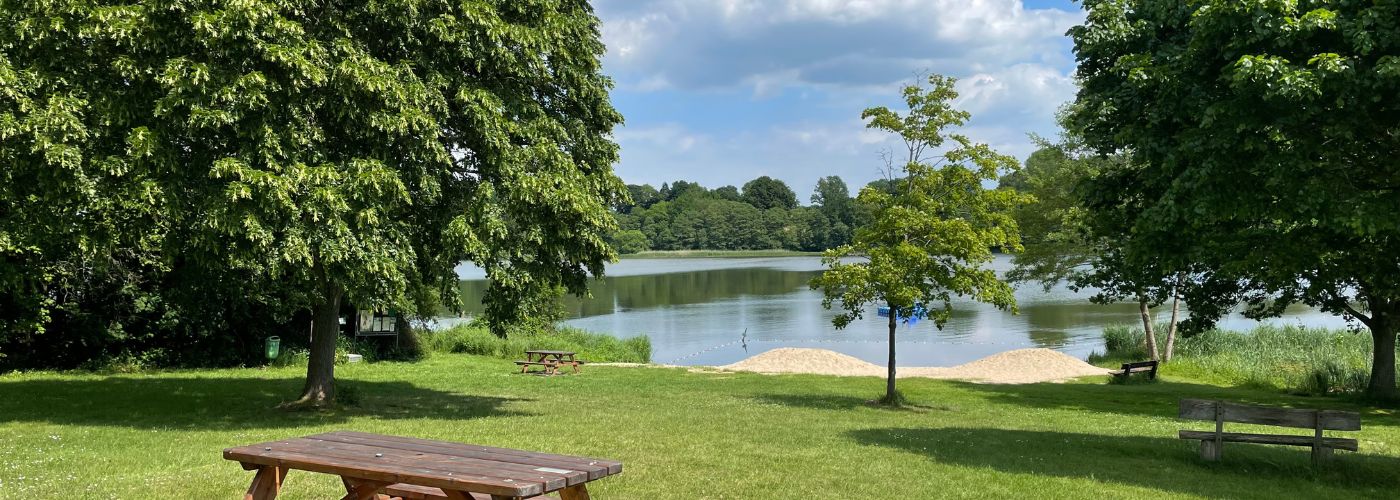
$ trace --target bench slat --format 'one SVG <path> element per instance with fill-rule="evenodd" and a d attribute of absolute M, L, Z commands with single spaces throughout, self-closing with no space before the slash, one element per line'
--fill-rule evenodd
<path fill-rule="evenodd" d="M 1110 374 L 1116 377 L 1126 377 L 1136 373 L 1147 373 L 1151 379 L 1155 379 L 1156 374 L 1159 362 L 1155 360 L 1149 360 L 1149 361 L 1122 363 L 1120 369 L 1110 371 Z"/>
<path fill-rule="evenodd" d="M 402 498 L 406 500 L 444 500 L 448 498 L 441 488 L 426 487 L 400 483 L 388 486 L 383 490 L 388 495 Z M 478 493 L 467 493 L 472 500 L 493 500 L 490 495 Z M 551 496 L 539 496 L 535 497 L 531 497 L 531 500 L 559 500 L 555 497 Z"/>
<path fill-rule="evenodd" d="M 1312 446 L 1314 442 L 1314 436 L 1253 434 L 1245 433 L 1221 433 L 1220 437 L 1223 442 L 1236 442 L 1300 446 Z M 1358 441 L 1354 439 L 1326 437 L 1322 439 L 1323 445 L 1328 448 L 1358 451 Z M 1195 440 L 1213 440 L 1217 437 L 1214 431 L 1200 431 L 1180 430 L 1179 435 L 1180 439 Z"/>
<path fill-rule="evenodd" d="M 245 463 L 286 467 L 296 469 L 385 482 L 409 482 L 446 488 L 481 491 L 506 496 L 524 496 L 537 495 L 543 492 L 542 483 L 504 482 L 503 478 L 459 473 L 391 463 L 385 463 L 366 468 L 364 461 L 333 456 L 313 455 L 298 452 L 277 450 L 247 449 L 253 447 L 232 448 L 224 451 L 224 458 Z"/>
<path fill-rule="evenodd" d="M 1354 412 L 1266 407 L 1197 399 L 1184 399 L 1180 400 L 1179 418 L 1212 421 L 1216 420 L 1216 405 L 1220 405 L 1220 417 L 1222 421 L 1230 422 L 1313 429 L 1316 425 L 1315 418 L 1320 418 L 1323 429 L 1331 430 L 1354 431 L 1361 429 L 1360 414 Z"/>
<path fill-rule="evenodd" d="M 563 462 L 547 459 L 535 459 L 476 450 L 445 444 L 395 442 L 340 433 L 328 433 L 311 437 L 336 442 L 362 444 L 417 453 L 437 454 L 458 457 L 464 460 L 490 460 L 492 468 L 521 471 L 530 474 L 542 474 L 562 476 L 566 481 L 565 486 L 570 486 L 608 475 L 606 465 L 589 465 L 577 462 Z M 541 467 L 552 470 L 540 470 Z"/>
<path fill-rule="evenodd" d="M 348 436 L 369 439 L 386 444 L 395 443 L 415 445 L 444 446 L 459 450 L 450 453 L 467 452 L 486 452 L 500 455 L 517 457 L 530 460 L 520 462 L 534 465 L 577 470 L 599 471 L 603 476 L 622 473 L 622 463 L 618 461 L 586 457 L 545 453 L 522 450 L 447 442 L 400 436 L 392 436 L 350 431 L 337 431 L 321 435 L 309 436 L 314 439 L 326 436 Z"/>
<path fill-rule="evenodd" d="M 1112 370 L 1111 373 L 1115 375 L 1121 375 L 1127 373 L 1149 373 L 1154 370 L 1151 368 L 1132 368 L 1125 370 L 1121 369 L 1117 370 Z"/>

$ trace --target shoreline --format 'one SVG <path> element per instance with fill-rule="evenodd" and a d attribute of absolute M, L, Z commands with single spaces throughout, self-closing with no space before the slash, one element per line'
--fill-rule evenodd
<path fill-rule="evenodd" d="M 668 250 L 648 251 L 619 255 L 619 260 L 644 259 L 674 259 L 697 258 L 762 258 L 785 257 L 820 257 L 824 253 L 774 249 L 769 250 Z"/>

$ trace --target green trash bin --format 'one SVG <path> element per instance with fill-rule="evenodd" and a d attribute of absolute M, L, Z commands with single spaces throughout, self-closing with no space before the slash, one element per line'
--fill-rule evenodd
<path fill-rule="evenodd" d="M 280 337 L 276 336 L 266 338 L 265 343 L 265 352 L 266 358 L 270 361 L 275 359 L 278 357 L 280 349 Z"/>

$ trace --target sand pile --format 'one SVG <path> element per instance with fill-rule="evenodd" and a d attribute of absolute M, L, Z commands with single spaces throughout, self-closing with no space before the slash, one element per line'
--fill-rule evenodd
<path fill-rule="evenodd" d="M 1096 367 L 1076 358 L 1050 349 L 1034 348 L 1004 352 L 954 367 L 897 367 L 897 377 L 914 377 L 969 380 L 992 383 L 1031 383 L 1064 380 L 1082 376 L 1107 374 L 1107 369 Z M 723 370 L 765 373 L 801 373 L 852 376 L 883 376 L 886 372 L 885 367 L 829 350 L 798 348 L 781 348 L 771 350 L 733 364 L 717 367 Z"/>
<path fill-rule="evenodd" d="M 724 370 L 737 371 L 748 371 L 762 373 L 793 373 L 847 375 L 881 375 L 885 373 L 885 368 L 851 356 L 828 350 L 805 348 L 777 348 L 751 357 L 733 364 L 717 367 Z"/>

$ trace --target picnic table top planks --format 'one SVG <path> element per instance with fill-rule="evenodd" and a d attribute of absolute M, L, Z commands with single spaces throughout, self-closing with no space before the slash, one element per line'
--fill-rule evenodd
<path fill-rule="evenodd" d="M 240 462 L 248 469 L 267 466 L 332 474 L 355 479 L 433 487 L 447 490 L 482 493 L 512 497 L 525 497 L 560 490 L 621 472 L 621 463 L 615 461 L 404 437 L 341 431 L 224 449 L 224 458 Z"/>
<path fill-rule="evenodd" d="M 528 349 L 524 351 L 528 354 L 538 354 L 556 356 L 573 356 L 577 354 L 572 351 L 550 350 L 538 350 Z"/>

